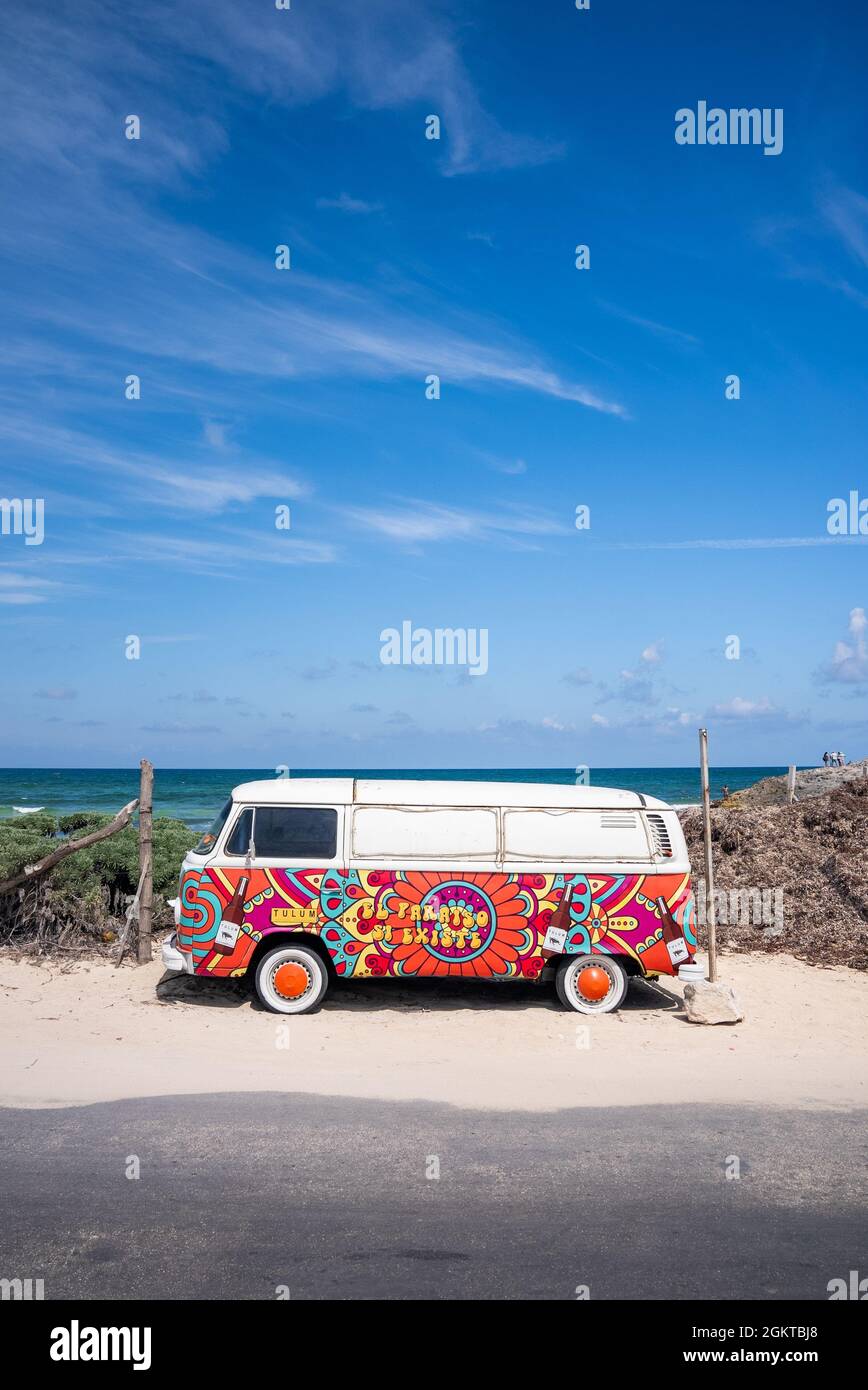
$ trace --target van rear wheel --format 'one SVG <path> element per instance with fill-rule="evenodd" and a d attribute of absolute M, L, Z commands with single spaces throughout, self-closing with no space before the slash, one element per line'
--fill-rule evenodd
<path fill-rule="evenodd" d="M 258 997 L 266 1009 L 283 1014 L 300 1014 L 310 1012 L 319 1005 L 328 988 L 328 973 L 324 962 L 316 950 L 309 946 L 301 944 L 279 946 L 266 953 L 258 963 L 255 973 L 255 985 Z"/>
<path fill-rule="evenodd" d="M 561 1002 L 568 1008 L 584 1014 L 594 1014 L 611 1012 L 618 1008 L 626 995 L 628 984 L 628 976 L 622 965 L 612 957 L 600 955 L 578 955 L 565 957 L 557 966 L 556 989 Z"/>

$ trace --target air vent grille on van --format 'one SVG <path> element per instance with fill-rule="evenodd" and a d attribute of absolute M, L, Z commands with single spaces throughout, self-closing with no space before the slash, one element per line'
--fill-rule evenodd
<path fill-rule="evenodd" d="M 635 830 L 637 822 L 634 812 L 613 810 L 601 812 L 600 823 L 602 829 L 623 830 Z"/>
<path fill-rule="evenodd" d="M 649 812 L 647 817 L 655 852 L 665 857 L 672 857 L 673 851 L 671 842 L 664 818 L 661 814 Z"/>

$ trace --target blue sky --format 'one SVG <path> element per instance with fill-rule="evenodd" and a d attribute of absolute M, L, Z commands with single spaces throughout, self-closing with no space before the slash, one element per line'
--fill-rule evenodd
<path fill-rule="evenodd" d="M 151 757 L 158 766 L 464 766 L 685 764 L 696 760 L 696 728 L 706 723 L 716 764 L 816 762 L 826 747 L 868 753 L 865 539 L 827 534 L 828 500 L 868 492 L 865 328 L 868 323 L 868 204 L 864 10 L 781 2 L 696 8 L 594 0 L 586 13 L 566 2 L 421 4 L 411 0 L 294 0 L 288 13 L 269 0 L 27 4 L 9 0 L 1 16 L 4 85 L 0 497 L 45 499 L 45 542 L 0 535 L 0 764 L 112 767 Z M 416 626 L 488 630 L 488 673 L 380 663 L 380 632 L 409 620 Z M 675 144 L 675 111 L 698 104 L 784 109 L 784 150 Z M 125 400 L 125 378 L 141 377 L 141 400 Z M 590 246 L 590 270 L 576 270 L 574 247 Z M 741 399 L 724 399 L 727 375 L 740 376 Z M 141 139 L 124 138 L 127 115 L 141 117 Z M 441 399 L 426 400 L 425 378 L 440 375 Z M 291 247 L 291 270 L 274 267 L 279 244 Z M 440 141 L 424 138 L 430 114 L 441 117 Z M 279 504 L 291 507 L 290 530 L 274 527 Z M 127 636 L 141 637 L 141 659 L 126 659 Z M 578 505 L 590 507 L 590 528 L 575 529 Z M 724 656 L 730 635 L 740 638 L 740 660 Z"/>

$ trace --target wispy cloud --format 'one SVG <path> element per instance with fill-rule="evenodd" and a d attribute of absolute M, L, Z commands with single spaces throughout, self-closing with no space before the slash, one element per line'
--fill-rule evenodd
<path fill-rule="evenodd" d="M 480 724 L 474 732 L 496 741 L 520 746 L 527 740 L 537 743 L 542 739 L 550 739 L 554 736 L 573 731 L 574 726 L 563 722 L 551 716 L 546 716 L 536 720 L 502 718 Z"/>
<path fill-rule="evenodd" d="M 321 197 L 316 200 L 316 206 L 321 209 L 330 209 L 356 215 L 372 214 L 383 210 L 383 203 L 376 203 L 353 197 L 344 192 L 337 197 L 331 198 Z"/>
<path fill-rule="evenodd" d="M 331 543 L 296 539 L 289 535 L 277 537 L 247 528 L 215 528 L 208 539 L 188 536 L 172 536 L 156 532 L 117 534 L 114 538 L 117 555 L 144 556 L 152 562 L 211 576 L 232 574 L 249 567 L 253 557 L 258 565 L 290 566 L 331 564 L 337 560 L 337 551 Z"/>
<path fill-rule="evenodd" d="M 753 700 L 736 696 L 727 701 L 713 704 L 709 711 L 709 716 L 724 722 L 753 720 L 785 717 L 785 713 L 766 696 Z"/>
<path fill-rule="evenodd" d="M 342 514 L 357 525 L 408 547 L 449 539 L 507 540 L 514 544 L 530 544 L 532 539 L 569 534 L 569 528 L 561 521 L 545 514 L 521 508 L 503 508 L 498 511 L 478 512 L 429 501 L 414 499 L 398 499 L 394 504 L 378 507 L 346 507 Z"/>
<path fill-rule="evenodd" d="M 273 248 L 264 248 L 260 258 L 147 216 L 139 207 L 118 201 L 73 229 L 78 275 L 100 289 L 85 298 L 63 290 L 40 302 L 22 292 L 16 308 L 23 319 L 95 341 L 147 366 L 159 361 L 265 380 L 333 378 L 412 379 L 421 386 L 429 374 L 439 375 L 444 392 L 454 388 L 521 390 L 573 403 L 616 417 L 628 418 L 626 405 L 558 371 L 535 349 L 491 320 L 428 301 L 427 291 L 418 296 L 423 307 L 410 308 L 405 284 L 393 304 L 385 293 L 315 276 L 298 264 L 281 275 L 272 264 Z M 63 233 L 43 255 L 65 261 Z"/>
<path fill-rule="evenodd" d="M 647 665 L 657 665 L 662 661 L 664 644 L 662 640 L 654 641 L 642 650 L 640 660 Z"/>
<path fill-rule="evenodd" d="M 855 286 L 847 275 L 830 262 L 835 247 L 844 249 L 848 261 L 863 269 L 868 265 L 868 199 L 861 193 L 840 184 L 833 177 L 827 177 L 820 182 L 815 194 L 813 214 L 800 217 L 767 217 L 758 223 L 755 230 L 760 242 L 776 251 L 780 258 L 784 274 L 790 279 L 817 284 L 844 296 L 864 309 L 868 309 L 868 287 Z"/>
<path fill-rule="evenodd" d="M 57 591 L 61 586 L 55 582 L 0 567 L 0 605 L 15 606 L 23 606 L 44 603 L 52 596 L 52 591 Z"/>
<path fill-rule="evenodd" d="M 3 15 L 11 87 L 0 142 L 16 172 L 14 214 L 0 230 L 0 243 L 15 261 L 28 254 L 65 271 L 49 301 L 22 287 L 16 307 L 22 317 L 125 352 L 136 363 L 177 363 L 268 380 L 357 376 L 422 380 L 433 371 L 448 387 L 523 389 L 622 417 L 627 408 L 593 387 L 562 374 L 536 351 L 483 318 L 463 319 L 447 304 L 413 312 L 404 302 L 306 273 L 302 245 L 288 274 L 278 277 L 269 247 L 258 258 L 159 215 L 142 197 L 151 185 L 163 192 L 168 178 L 195 179 L 227 143 L 221 122 L 238 99 L 299 107 L 341 91 L 357 110 L 400 109 L 425 101 L 443 116 L 443 171 L 452 174 L 533 163 L 557 153 L 554 146 L 505 131 L 480 105 L 448 24 L 408 0 L 375 0 L 361 8 L 351 0 L 289 14 L 267 7 L 254 14 L 227 0 L 191 0 L 181 8 L 160 0 L 138 7 L 84 0 L 43 14 L 7 7 Z M 120 122 L 130 103 L 130 83 L 145 116 L 147 139 L 125 141 Z M 377 204 L 344 193 L 332 200 L 345 211 L 373 210 Z M 64 218 L 46 235 L 43 207 L 64 201 Z M 215 107 L 215 84 L 227 92 Z"/>
<path fill-rule="evenodd" d="M 304 497 L 309 491 L 308 486 L 275 465 L 249 454 L 241 455 L 242 462 L 228 462 L 215 469 L 202 454 L 201 448 L 191 446 L 188 451 L 173 458 L 110 445 L 90 434 L 27 417 L 8 415 L 0 421 L 0 436 L 57 467 L 77 469 L 110 475 L 114 481 L 125 481 L 140 497 L 175 510 L 217 514 L 233 506 L 267 498 L 283 501 Z"/>
<path fill-rule="evenodd" d="M 836 185 L 826 185 L 819 194 L 817 201 L 820 212 L 826 223 L 839 238 L 855 261 L 864 267 L 868 267 L 868 197 L 848 188 Z"/>
<path fill-rule="evenodd" d="M 820 668 L 815 674 L 820 683 L 838 683 L 846 685 L 859 685 L 868 684 L 868 645 L 865 640 L 868 623 L 864 607 L 855 607 L 850 611 L 848 627 L 849 640 L 836 642 L 831 662 Z"/>
<path fill-rule="evenodd" d="M 726 538 L 667 541 L 653 541 L 621 542 L 605 545 L 600 548 L 620 550 L 684 550 L 703 549 L 736 550 L 793 548 L 868 542 L 868 536 L 819 536 L 776 538 Z"/>
<path fill-rule="evenodd" d="M 635 314 L 603 300 L 598 300 L 600 307 L 614 316 L 642 328 L 659 338 L 677 343 L 693 346 L 699 346 L 701 340 L 690 334 L 675 328 Z"/>
<path fill-rule="evenodd" d="M 39 689 L 34 692 L 34 698 L 56 701 L 69 701 L 77 698 L 78 692 L 74 689 L 67 687 L 52 687 Z"/>
<path fill-rule="evenodd" d="M 591 714 L 591 724 L 601 729 L 610 729 L 614 732 L 643 732 L 666 737 L 681 734 L 686 729 L 698 724 L 700 716 L 688 710 L 670 706 L 658 711 L 629 714 L 615 720 L 596 713 Z"/>
<path fill-rule="evenodd" d="M 618 684 L 612 689 L 604 691 L 595 702 L 601 704 L 616 700 L 648 706 L 656 704 L 659 698 L 655 693 L 652 682 L 647 676 L 628 669 L 622 669 L 619 674 Z"/>
<path fill-rule="evenodd" d="M 59 166 L 77 159 L 113 156 L 87 137 L 105 127 L 105 117 L 129 109 L 123 83 L 131 78 L 150 116 L 149 142 L 141 151 L 143 166 L 157 176 L 172 168 L 194 169 L 225 141 L 221 120 L 230 102 L 266 100 L 287 108 L 305 107 L 339 93 L 358 111 L 407 111 L 425 101 L 427 110 L 413 116 L 424 139 L 423 115 L 429 111 L 441 117 L 442 139 L 434 151 L 445 175 L 537 165 L 562 156 L 562 142 L 511 132 L 483 105 L 464 60 L 456 31 L 442 16 L 409 0 L 332 0 L 327 8 L 298 6 L 281 13 L 274 5 L 240 6 L 232 0 L 150 0 L 134 8 L 117 0 L 60 1 L 47 14 L 29 7 L 4 6 L 4 32 L 11 79 L 26 88 L 25 73 L 40 92 L 40 104 L 28 119 L 21 102 L 11 102 L 4 128 L 9 144 Z M 197 117 L 183 124 L 172 121 L 171 92 L 187 90 Z M 214 89 L 225 91 L 222 103 L 214 104 Z M 207 87 L 209 105 L 195 100 Z"/>
<path fill-rule="evenodd" d="M 582 667 L 570 671 L 566 673 L 561 677 L 562 681 L 576 687 L 580 687 L 588 685 L 593 682 L 593 674 L 588 668 Z"/>
<path fill-rule="evenodd" d="M 141 725 L 142 732 L 159 735 L 197 735 L 216 734 L 222 732 L 218 726 L 203 724 L 194 724 L 177 721 L 172 722 Z"/>
<path fill-rule="evenodd" d="M 481 450 L 476 450 L 478 455 L 492 471 L 508 476 L 520 476 L 526 474 L 528 467 L 526 460 L 520 457 L 503 457 Z"/>

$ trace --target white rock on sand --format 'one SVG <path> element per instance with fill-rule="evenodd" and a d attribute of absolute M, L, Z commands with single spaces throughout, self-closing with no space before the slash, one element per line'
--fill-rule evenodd
<path fill-rule="evenodd" d="M 4 956 L 0 985 L 0 1102 L 25 1107 L 66 1106 L 148 1095 L 257 1091 L 431 1100 L 463 1106 L 537 1111 L 562 1107 L 702 1103 L 763 1104 L 815 1108 L 865 1105 L 868 975 L 842 967 L 822 969 L 783 955 L 723 955 L 719 971 L 745 1001 L 746 1021 L 729 1028 L 688 1028 L 681 1002 L 683 982 L 633 983 L 624 1006 L 616 1013 L 589 1019 L 557 1007 L 553 989 L 520 984 L 346 983 L 333 987 L 320 1013 L 289 1020 L 261 1011 L 239 984 L 165 976 L 159 964 L 116 970 L 108 960 L 68 968 Z"/>
<path fill-rule="evenodd" d="M 744 1020 L 744 1010 L 732 986 L 720 981 L 711 982 L 704 980 L 686 983 L 684 990 L 684 1002 L 687 1019 L 692 1023 L 715 1025 L 720 1024 L 734 1024 Z"/>

